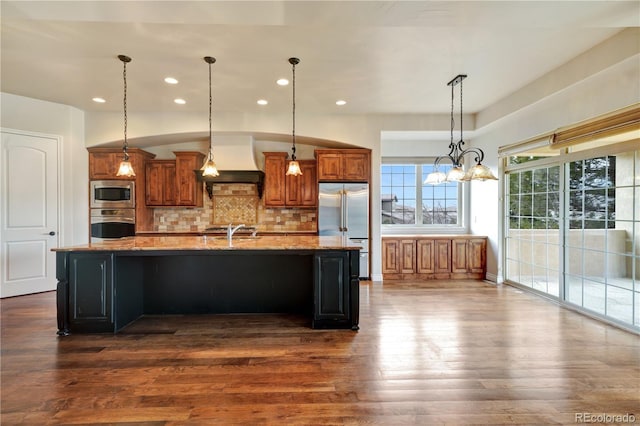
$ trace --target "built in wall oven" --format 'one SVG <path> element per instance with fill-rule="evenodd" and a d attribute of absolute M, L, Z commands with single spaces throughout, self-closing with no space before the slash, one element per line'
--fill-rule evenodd
<path fill-rule="evenodd" d="M 104 209 L 91 209 L 91 215 L 90 219 L 91 225 L 91 241 L 96 242 L 109 239 L 113 239 L 127 237 L 135 235 L 135 209 L 112 209 L 106 208 Z"/>
<path fill-rule="evenodd" d="M 98 208 L 131 209 L 135 209 L 135 182 L 131 181 L 109 180 L 95 180 L 90 182 L 90 208 L 94 209 Z"/>

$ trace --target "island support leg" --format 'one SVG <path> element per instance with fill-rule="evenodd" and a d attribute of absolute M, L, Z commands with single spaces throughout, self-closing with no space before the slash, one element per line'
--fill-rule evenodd
<path fill-rule="evenodd" d="M 70 334 L 69 325 L 69 297 L 68 266 L 68 256 L 64 253 L 57 253 L 56 258 L 56 277 L 58 280 L 56 291 L 56 296 L 58 336 L 66 336 Z"/>
<path fill-rule="evenodd" d="M 58 328 L 57 335 L 61 336 L 65 336 L 70 334 L 69 330 L 68 317 L 68 281 L 59 281 L 57 285 L 56 295 L 57 309 L 57 320 Z"/>
<path fill-rule="evenodd" d="M 351 252 L 350 255 L 351 259 L 350 264 L 350 297 L 351 325 L 351 329 L 355 331 L 359 330 L 359 277 L 360 273 L 359 268 L 359 251 Z"/>

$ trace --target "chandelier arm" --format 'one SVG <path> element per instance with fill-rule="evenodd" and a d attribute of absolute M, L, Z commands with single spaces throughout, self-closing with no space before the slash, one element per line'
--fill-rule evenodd
<path fill-rule="evenodd" d="M 449 155 L 447 155 L 437 156 L 434 162 L 434 168 L 437 168 L 442 160 L 446 159 L 450 160 L 455 166 L 455 162 L 453 158 Z"/>
<path fill-rule="evenodd" d="M 464 150 L 460 152 L 460 158 L 469 153 L 474 153 L 476 156 L 474 160 L 477 164 L 481 164 L 484 158 L 484 152 L 479 148 L 475 148 L 471 147 Z"/>
<path fill-rule="evenodd" d="M 464 144 L 463 137 L 463 79 L 465 78 L 461 78 L 460 81 L 460 140 L 458 143 L 460 146 Z"/>

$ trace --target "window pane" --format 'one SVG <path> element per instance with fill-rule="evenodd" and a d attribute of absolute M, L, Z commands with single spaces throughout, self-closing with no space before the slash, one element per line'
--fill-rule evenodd
<path fill-rule="evenodd" d="M 541 168 L 543 169 L 538 169 L 534 170 L 534 192 L 547 192 L 547 176 L 548 172 L 546 168 Z"/>

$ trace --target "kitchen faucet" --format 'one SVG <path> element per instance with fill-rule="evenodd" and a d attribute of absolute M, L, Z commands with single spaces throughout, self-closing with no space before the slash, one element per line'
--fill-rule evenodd
<path fill-rule="evenodd" d="M 229 224 L 227 230 L 227 237 L 229 245 L 231 246 L 232 241 L 232 237 L 235 232 L 239 229 L 245 227 L 245 225 L 244 224 L 240 224 L 235 227 L 236 228 L 232 227 L 232 224 Z"/>

